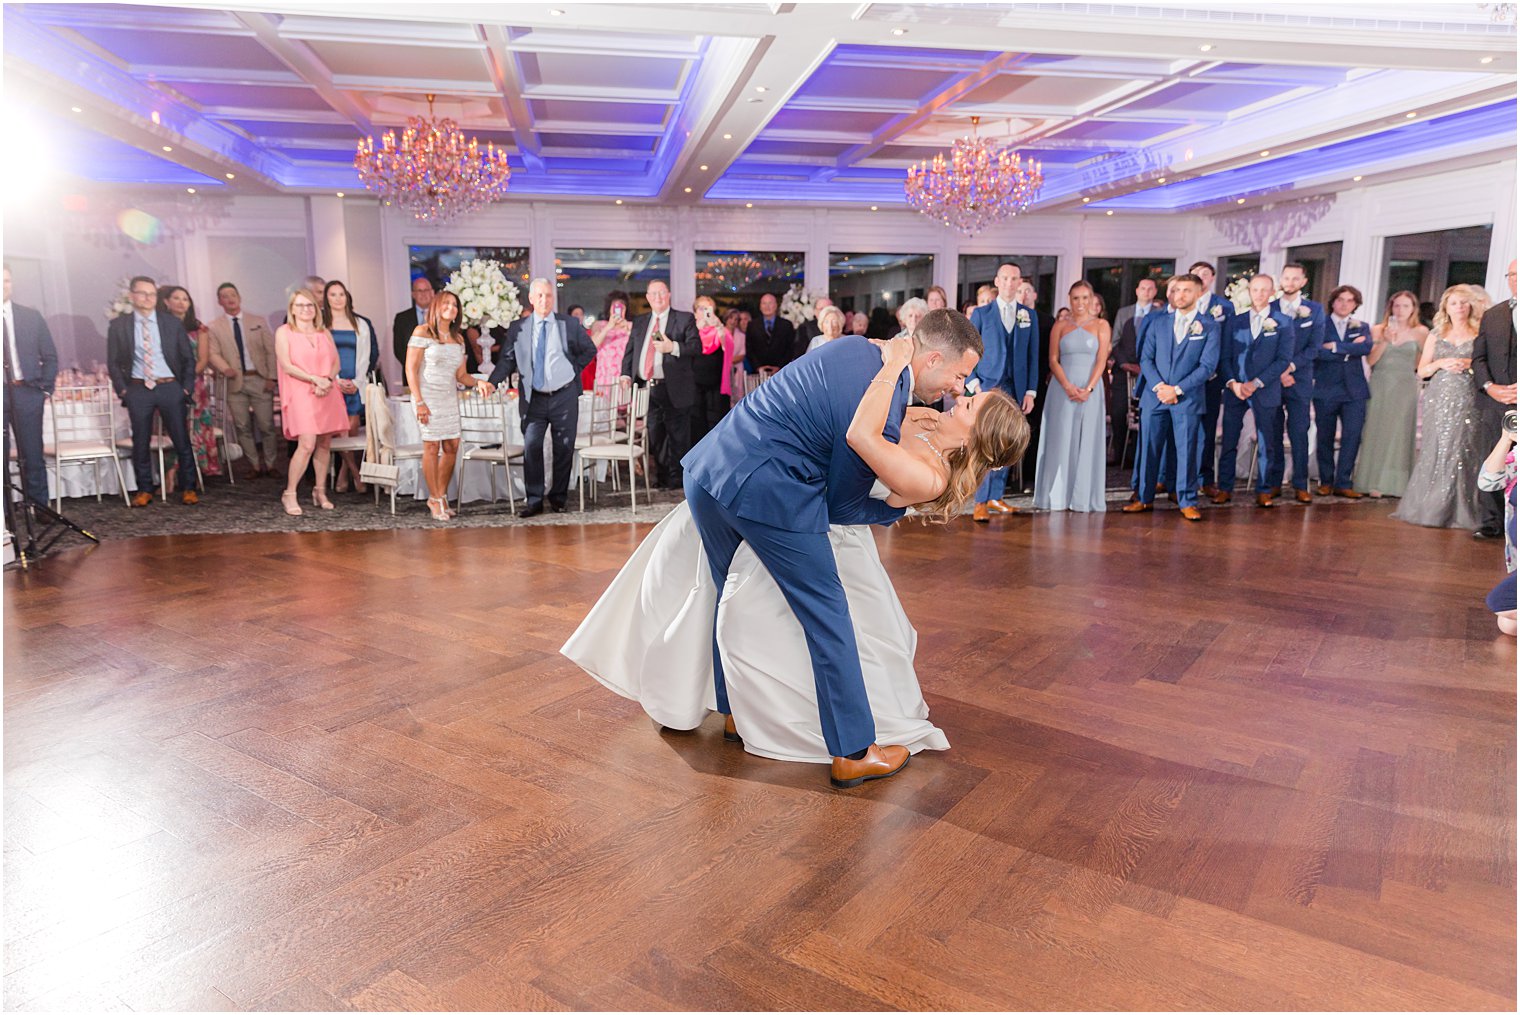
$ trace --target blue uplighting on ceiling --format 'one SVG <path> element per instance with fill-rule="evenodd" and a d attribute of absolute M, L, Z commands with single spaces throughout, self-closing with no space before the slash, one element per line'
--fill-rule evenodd
<path fill-rule="evenodd" d="M 51 161 L 61 173 L 100 183 L 140 183 L 205 187 L 221 187 L 225 183 L 110 137 L 65 121 L 50 120 L 47 132 L 47 143 Z"/>

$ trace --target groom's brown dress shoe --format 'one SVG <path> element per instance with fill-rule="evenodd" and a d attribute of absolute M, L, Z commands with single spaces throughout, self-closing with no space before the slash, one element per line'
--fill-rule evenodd
<path fill-rule="evenodd" d="M 994 499 L 987 502 L 987 506 L 991 512 L 999 514 L 1009 514 L 1014 513 L 1015 509 L 1008 505 L 1000 499 Z"/>
<path fill-rule="evenodd" d="M 735 723 L 732 714 L 725 715 L 724 730 L 723 736 L 726 741 L 731 742 L 742 743 L 742 739 L 737 731 Z"/>
<path fill-rule="evenodd" d="M 846 757 L 833 757 L 831 767 L 831 784 L 838 788 L 850 788 L 871 780 L 886 778 L 896 774 L 906 766 L 912 754 L 906 747 L 896 745 L 880 746 L 873 743 L 862 758 L 857 760 Z"/>
<path fill-rule="evenodd" d="M 987 503 L 975 503 L 973 513 L 973 521 L 984 524 L 989 522 L 989 509 Z"/>

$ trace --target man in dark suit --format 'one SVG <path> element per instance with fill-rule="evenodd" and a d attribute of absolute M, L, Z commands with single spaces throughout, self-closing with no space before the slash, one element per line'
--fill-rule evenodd
<path fill-rule="evenodd" d="M 56 350 L 47 324 L 38 310 L 12 302 L 12 269 L 7 265 L 3 267 L 3 304 L 0 308 L 0 329 L 3 333 L 3 344 L 6 420 L 4 460 L 9 461 L 13 433 L 16 445 L 24 492 L 28 499 L 46 506 L 49 493 L 44 451 L 43 412 L 46 398 L 52 393 L 57 370 Z"/>
<path fill-rule="evenodd" d="M 1136 302 L 1120 308 L 1114 321 L 1114 332 L 1117 336 L 1112 353 L 1113 372 L 1108 391 L 1110 422 L 1115 439 L 1113 464 L 1121 466 L 1125 435 L 1128 425 L 1128 386 L 1126 378 L 1139 376 L 1138 326 L 1145 316 L 1158 307 L 1156 281 L 1148 276 L 1138 282 L 1135 289 Z"/>
<path fill-rule="evenodd" d="M 636 384 L 650 387 L 649 412 L 647 421 L 648 449 L 653 460 L 657 485 L 668 490 L 683 488 L 682 460 L 691 446 L 692 416 L 697 397 L 693 366 L 701 351 L 701 340 L 692 314 L 670 309 L 670 289 L 664 280 L 653 280 L 645 290 L 651 311 L 634 318 L 620 371 L 623 385 Z M 790 349 L 791 332 L 785 338 Z"/>
<path fill-rule="evenodd" d="M 1145 390 L 1141 397 L 1143 463 L 1137 490 L 1138 500 L 1123 507 L 1124 513 L 1150 512 L 1162 467 L 1161 431 L 1170 432 L 1175 453 L 1176 498 L 1183 518 L 1191 523 L 1201 521 L 1196 484 L 1183 478 L 1197 476 L 1202 445 L 1202 405 L 1206 380 L 1218 369 L 1222 326 L 1210 315 L 1200 313 L 1197 305 L 1203 289 L 1202 280 L 1190 273 L 1176 277 L 1168 287 L 1171 311 L 1147 316 L 1140 342 Z"/>
<path fill-rule="evenodd" d="M 890 524 L 903 513 L 869 497 L 875 477 L 849 445 L 847 434 L 859 403 L 883 366 L 882 352 L 862 339 L 847 335 L 802 358 L 740 401 L 687 457 L 685 489 L 692 519 L 699 533 L 713 578 L 721 587 L 741 541 L 748 543 L 783 591 L 807 638 L 824 741 L 832 757 L 831 782 L 841 788 L 897 774 L 908 761 L 909 751 L 901 745 L 876 744 L 876 728 L 864 684 L 852 620 L 829 537 L 829 524 Z M 897 443 L 911 393 L 926 403 L 962 389 L 979 356 L 981 340 L 963 316 L 946 309 L 927 313 L 916 332 L 912 364 L 895 378 L 883 437 Z M 714 642 L 714 685 L 718 711 L 731 714 L 722 663 Z M 740 729 L 730 716 L 725 733 L 737 741 Z"/>
<path fill-rule="evenodd" d="M 527 499 L 518 514 L 525 518 L 541 514 L 545 508 L 544 437 L 549 430 L 553 451 L 553 479 L 547 494 L 548 507 L 557 513 L 565 510 L 577 429 L 581 371 L 595 358 L 596 349 L 580 322 L 571 316 L 553 313 L 555 286 L 545 278 L 537 278 L 530 283 L 529 300 L 534 312 L 512 324 L 489 382 L 500 386 L 514 371 L 520 375 L 519 402 L 524 442 L 523 473 Z"/>
<path fill-rule="evenodd" d="M 1303 296 L 1302 290 L 1308 279 L 1302 264 L 1290 261 L 1280 272 L 1279 284 L 1282 294 L 1273 304 L 1273 309 L 1293 320 L 1292 332 L 1297 336 L 1292 361 L 1281 379 L 1284 389 L 1283 408 L 1293 464 L 1292 484 L 1295 490 L 1295 499 L 1301 503 L 1312 503 L 1312 497 L 1309 491 L 1309 448 L 1308 435 L 1316 356 L 1324 340 L 1326 324 L 1324 306 Z M 1283 478 L 1283 469 L 1279 469 L 1273 487 L 1280 488 Z"/>
<path fill-rule="evenodd" d="M 1203 407 L 1201 462 L 1198 480 L 1203 496 L 1210 497 L 1219 492 L 1216 482 L 1216 442 L 1225 395 L 1225 378 L 1217 372 L 1206 385 Z M 1235 308 L 1230 302 L 1214 291 L 1215 271 L 1210 262 L 1198 261 L 1189 267 L 1189 272 L 1202 280 L 1204 288 L 1198 303 L 1198 313 L 1213 319 L 1223 331 L 1235 314 Z"/>
<path fill-rule="evenodd" d="M 1511 260 L 1507 270 L 1507 282 L 1511 292 L 1511 298 L 1492 307 L 1484 315 L 1473 347 L 1472 368 L 1475 383 L 1481 392 L 1478 398 L 1482 447 L 1487 451 L 1497 443 L 1502 432 L 1504 411 L 1515 408 L 1517 401 L 1516 347 L 1517 293 L 1516 261 Z M 1503 489 L 1480 494 L 1481 525 L 1474 533 L 1475 538 L 1499 538 L 1503 537 L 1504 509 Z"/>
<path fill-rule="evenodd" d="M 168 312 L 158 312 L 156 282 L 148 276 L 133 277 L 128 290 L 135 311 L 110 321 L 107 338 L 108 369 L 114 390 L 127 409 L 132 431 L 132 455 L 137 491 L 131 505 L 141 507 L 151 504 L 153 481 L 150 456 L 153 416 L 157 411 L 176 451 L 182 504 L 197 504 L 195 463 L 187 426 L 187 409 L 193 394 L 196 353 L 180 321 Z"/>
<path fill-rule="evenodd" d="M 425 324 L 434 295 L 433 283 L 425 276 L 418 276 L 411 281 L 412 306 L 396 314 L 393 321 L 393 349 L 396 358 L 401 367 L 402 387 L 406 385 L 405 373 L 406 351 L 407 345 L 415 330 Z"/>
<path fill-rule="evenodd" d="M 1210 498 L 1215 505 L 1231 502 L 1235 483 L 1237 450 L 1247 408 L 1251 411 L 1257 435 L 1257 506 L 1270 509 L 1278 490 L 1271 486 L 1271 478 L 1279 468 L 1283 452 L 1280 407 L 1282 396 L 1281 376 L 1289 364 L 1294 341 L 1290 319 L 1273 311 L 1270 305 L 1276 281 L 1268 274 L 1257 274 L 1247 284 L 1252 305 L 1232 317 L 1226 327 L 1217 374 L 1224 379 L 1223 429 L 1218 470 L 1219 491 Z"/>
<path fill-rule="evenodd" d="M 762 296 L 760 302 L 760 315 L 751 321 L 746 331 L 746 371 L 755 374 L 762 367 L 781 368 L 796 358 L 796 334 L 792 324 L 778 315 L 778 301 L 775 295 L 767 293 Z"/>
<path fill-rule="evenodd" d="M 1370 391 L 1363 364 L 1372 347 L 1371 327 L 1353 315 L 1362 303 L 1362 294 L 1354 287 L 1342 285 L 1331 292 L 1328 301 L 1330 313 L 1322 345 L 1317 351 L 1312 399 L 1316 423 L 1319 478 L 1318 495 L 1330 494 L 1355 499 L 1364 496 L 1352 489 L 1351 482 L 1355 459 L 1359 450 Z M 1339 460 L 1336 455 L 1337 423 L 1340 431 Z"/>

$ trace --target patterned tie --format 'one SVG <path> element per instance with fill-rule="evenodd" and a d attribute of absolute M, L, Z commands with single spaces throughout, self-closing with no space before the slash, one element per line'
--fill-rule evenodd
<path fill-rule="evenodd" d="M 546 369 L 545 365 L 546 353 L 546 320 L 540 319 L 537 323 L 534 351 L 533 378 L 532 385 L 535 390 L 541 391 L 545 390 L 546 380 Z"/>
<path fill-rule="evenodd" d="M 658 331 L 659 320 L 657 316 L 652 316 L 650 326 L 646 337 L 645 352 L 642 373 L 645 380 L 652 379 L 653 375 L 655 354 L 654 343 L 654 338 Z"/>
<path fill-rule="evenodd" d="M 139 316 L 144 362 L 144 386 L 149 389 L 156 387 L 155 373 L 156 367 L 154 362 L 152 346 L 152 338 L 147 319 Z"/>
<path fill-rule="evenodd" d="M 235 342 L 238 349 L 240 362 L 240 368 L 246 370 L 248 366 L 248 361 L 245 348 L 243 335 L 240 323 L 240 317 L 235 317 L 232 319 Z"/>

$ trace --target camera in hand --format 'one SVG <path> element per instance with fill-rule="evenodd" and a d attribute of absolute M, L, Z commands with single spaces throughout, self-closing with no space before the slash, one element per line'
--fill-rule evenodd
<path fill-rule="evenodd" d="M 1512 409 L 1506 411 L 1503 418 L 1503 427 L 1505 431 L 1513 437 L 1517 434 L 1517 414 L 1516 410 Z"/>

